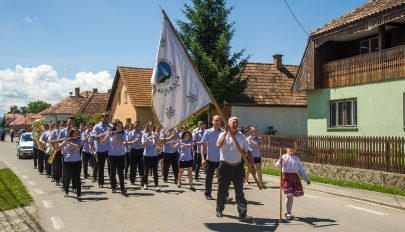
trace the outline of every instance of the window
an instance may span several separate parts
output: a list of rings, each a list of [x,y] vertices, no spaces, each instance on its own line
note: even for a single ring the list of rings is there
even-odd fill
[[[126,124],[132,123],[131,122],[131,118],[126,118]]]
[[[121,92],[119,92],[118,95],[118,104],[121,104]]]
[[[330,104],[330,109],[329,126],[332,127],[346,127],[356,126],[357,124],[357,99],[344,99],[346,100],[341,100],[331,101]]]
[[[377,37],[369,39],[360,41],[360,54],[364,54],[372,52],[380,50],[379,49],[379,44],[378,37]]]
[[[128,100],[128,95],[127,91],[124,91],[124,104],[127,104]]]

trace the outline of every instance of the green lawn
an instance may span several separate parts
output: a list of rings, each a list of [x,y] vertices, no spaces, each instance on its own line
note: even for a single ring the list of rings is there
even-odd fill
[[[19,179],[10,169],[6,168],[7,169],[0,169],[0,211],[21,207],[29,205],[34,201],[27,191],[26,188]]]
[[[309,176],[310,180],[313,182],[328,184],[345,187],[365,190],[378,192],[396,195],[405,196],[405,191],[398,189],[393,188],[380,185],[371,184],[352,181],[348,181],[329,178],[310,175]],[[263,167],[262,168],[262,172],[269,175],[280,176],[280,170],[275,168]]]

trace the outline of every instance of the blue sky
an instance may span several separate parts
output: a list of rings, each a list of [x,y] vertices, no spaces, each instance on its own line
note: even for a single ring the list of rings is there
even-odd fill
[[[68,95],[68,88],[73,90],[74,85],[84,84],[83,88],[101,87],[99,89],[107,89],[117,66],[152,67],[154,64],[162,20],[162,16],[159,5],[163,7],[173,22],[177,19],[185,19],[181,11],[185,0],[61,0],[0,0],[0,79],[0,100],[6,100],[2,110],[9,108],[9,104],[22,105],[38,96],[36,93],[14,93],[10,88],[18,89],[28,81],[40,89],[45,88],[40,84],[47,78],[57,85],[59,80],[66,81],[64,85],[50,97],[45,94],[40,96],[52,103]],[[234,51],[246,49],[246,53],[251,55],[250,62],[271,63],[273,54],[280,53],[284,55],[283,62],[290,64],[299,64],[307,42],[307,36],[294,20],[283,0],[229,0],[227,4],[234,7],[230,19],[235,21],[235,32],[232,44]],[[338,17],[366,2],[366,0],[286,0],[307,31],[312,31],[334,18]],[[101,78],[103,86],[90,86],[96,84],[86,79]],[[14,81],[6,86],[3,80]]]

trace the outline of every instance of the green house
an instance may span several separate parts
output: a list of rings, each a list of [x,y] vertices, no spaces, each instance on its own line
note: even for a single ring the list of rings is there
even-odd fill
[[[309,37],[307,46],[293,86],[293,91],[306,91],[308,98],[308,124],[308,135],[374,136],[405,136],[405,0],[372,0],[344,15],[328,23],[312,32]]]

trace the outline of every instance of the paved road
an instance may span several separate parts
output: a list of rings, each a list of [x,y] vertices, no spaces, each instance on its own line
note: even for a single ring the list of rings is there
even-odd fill
[[[394,209],[307,190],[305,196],[295,200],[293,213],[296,217],[294,221],[278,223],[279,207],[279,189],[275,183],[270,182],[267,189],[259,191],[257,188],[248,186],[245,190],[246,197],[249,201],[248,214],[254,217],[254,223],[250,224],[238,223],[235,203],[226,206],[224,218],[215,218],[215,201],[206,201],[203,195],[203,183],[196,185],[197,191],[193,192],[185,188],[179,189],[172,183],[166,184],[161,183],[162,192],[158,193],[152,190],[142,190],[138,185],[130,186],[127,197],[111,193],[110,188],[100,188],[89,180],[84,180],[83,201],[79,202],[73,198],[64,198],[61,189],[44,176],[37,173],[31,159],[18,160],[15,153],[15,144],[7,143],[0,143],[0,160],[10,167],[23,181],[34,198],[39,210],[40,224],[45,231],[294,231],[360,231],[403,232],[405,227],[405,211]]]

